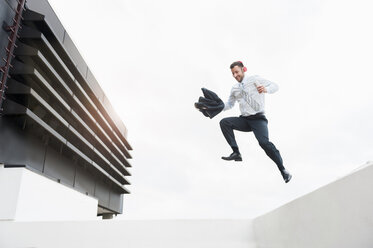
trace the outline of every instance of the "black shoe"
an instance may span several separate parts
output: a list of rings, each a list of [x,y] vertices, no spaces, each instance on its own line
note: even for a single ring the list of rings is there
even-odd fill
[[[227,157],[222,157],[223,160],[229,160],[227,161],[233,160],[238,161],[242,161],[242,158],[240,153],[234,152],[229,156]]]
[[[292,179],[292,175],[285,169],[282,171],[281,172],[282,176],[285,182],[286,183],[287,183]]]

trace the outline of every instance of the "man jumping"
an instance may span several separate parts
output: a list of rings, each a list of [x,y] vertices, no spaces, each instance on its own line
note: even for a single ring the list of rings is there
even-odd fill
[[[221,157],[225,160],[243,161],[237,144],[235,138],[233,130],[248,132],[253,131],[254,134],[259,143],[259,144],[266,153],[276,164],[281,173],[286,184],[291,180],[292,176],[284,167],[280,153],[276,148],[274,144],[269,141],[267,124],[269,123],[264,114],[264,93],[275,93],[278,89],[277,84],[257,76],[246,76],[245,74],[246,68],[240,60],[231,64],[230,67],[233,77],[239,82],[232,87],[228,102],[225,103],[224,110],[232,109],[236,101],[239,103],[241,114],[239,117],[231,117],[225,118],[220,121],[220,126],[224,136],[233,151],[233,153],[227,157]]]

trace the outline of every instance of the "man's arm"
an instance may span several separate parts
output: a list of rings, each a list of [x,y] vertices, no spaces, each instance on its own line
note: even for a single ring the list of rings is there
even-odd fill
[[[273,82],[260,77],[257,77],[256,80],[256,86],[259,93],[269,93],[271,94],[277,92],[279,88],[277,84]]]
[[[229,97],[227,102],[223,104],[225,105],[223,110],[225,111],[230,109],[235,105],[235,101],[236,101],[235,97],[233,93],[233,89],[232,89]]]

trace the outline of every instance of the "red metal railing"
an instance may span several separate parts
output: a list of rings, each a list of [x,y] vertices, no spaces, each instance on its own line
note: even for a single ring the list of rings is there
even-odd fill
[[[5,47],[6,52],[6,56],[2,58],[3,62],[6,62],[4,66],[0,67],[0,72],[2,73],[1,77],[0,88],[0,114],[3,110],[2,108],[5,98],[5,92],[7,88],[7,87],[6,83],[9,76],[9,69],[12,67],[11,62],[12,58],[14,58],[14,54],[13,53],[15,48],[17,47],[15,43],[18,37],[19,39],[18,32],[21,27],[22,15],[22,14],[25,9],[25,4],[26,0],[18,0],[18,4],[16,9],[15,12],[15,16],[13,19],[13,25],[4,27],[6,31],[7,31],[11,34],[8,37],[8,44],[6,48]]]

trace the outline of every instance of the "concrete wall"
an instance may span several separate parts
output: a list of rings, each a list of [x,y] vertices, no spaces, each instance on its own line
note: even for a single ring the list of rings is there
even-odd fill
[[[87,196],[59,183],[53,181],[29,170],[25,168],[5,168],[0,164],[0,220],[25,221],[39,221],[72,220],[96,220],[96,216],[98,203],[97,199]]]
[[[365,166],[349,175],[289,203],[269,213],[259,217],[254,220],[254,228],[258,247],[295,248],[317,248],[321,247],[342,248],[349,248],[353,247],[366,248],[373,248],[373,163],[371,162]]]
[[[250,220],[165,220],[123,221],[108,220],[104,221],[76,222],[46,222],[42,223],[38,222],[31,223],[7,222],[0,222],[0,248],[20,247],[57,248],[79,248],[83,247],[92,248],[116,248],[120,247],[131,248],[254,248],[253,238],[252,225]]]

